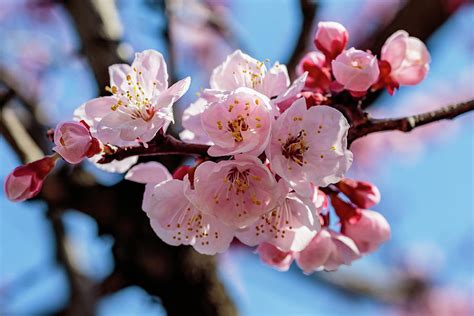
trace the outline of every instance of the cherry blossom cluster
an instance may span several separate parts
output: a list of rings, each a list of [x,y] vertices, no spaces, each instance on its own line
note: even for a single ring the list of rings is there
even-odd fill
[[[332,22],[319,23],[314,42],[317,50],[307,54],[298,65],[299,78],[291,82],[285,65],[258,60],[238,50],[212,71],[208,88],[202,90],[197,100],[184,111],[182,122],[185,129],[179,135],[183,142],[208,146],[207,155],[198,157],[193,165],[180,167],[172,174],[159,162],[137,163],[138,155],[105,163],[100,159],[117,152],[120,148],[141,147],[145,149],[174,122],[173,104],[187,92],[190,82],[189,76],[169,87],[167,67],[162,55],[152,49],[137,53],[131,66],[123,63],[109,67],[110,85],[106,89],[112,95],[91,100],[76,109],[73,121],[58,124],[53,136],[55,154],[17,168],[5,179],[6,196],[13,201],[21,201],[37,195],[45,178],[60,157],[72,165],[88,159],[104,170],[124,173],[127,180],[145,184],[142,208],[159,238],[171,245],[189,245],[200,253],[212,255],[226,251],[234,239],[256,249],[263,261],[281,270],[287,270],[294,259],[304,272],[335,269],[373,251],[390,237],[390,226],[381,214],[367,209],[379,202],[381,194],[373,184],[344,178],[353,161],[353,155],[348,148],[347,137],[350,124],[346,118],[334,105],[337,96],[344,93],[357,100],[376,90],[385,88],[392,94],[401,85],[411,85],[420,82],[428,72],[429,54],[422,42],[400,30],[389,38],[382,49],[380,60],[370,52],[347,48],[348,33],[342,25]]]

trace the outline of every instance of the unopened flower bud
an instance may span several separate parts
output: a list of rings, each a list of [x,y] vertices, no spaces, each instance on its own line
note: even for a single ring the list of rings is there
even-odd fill
[[[429,64],[431,60],[430,55],[424,43],[416,37],[410,37],[407,31],[399,30],[389,37],[382,48],[381,53],[381,59],[386,61],[390,64],[391,68],[390,76],[392,80],[401,85],[416,85],[424,79],[429,69]]]
[[[336,58],[344,49],[347,44],[349,37],[348,33],[344,26],[336,22],[320,22],[318,25],[318,29],[314,41],[315,46],[330,60]]]
[[[101,150],[99,141],[95,138],[91,136],[89,129],[87,126],[80,122],[66,122],[58,124],[54,133],[54,142],[56,145],[53,150],[60,154],[63,159],[72,164],[77,164],[87,157],[91,157],[99,153]]]
[[[341,54],[334,60],[332,62],[332,67],[334,76],[338,83],[339,83],[347,90],[358,93],[358,95],[367,91],[372,85],[378,81],[380,71],[379,70],[377,58],[370,53],[351,48]]]
[[[343,223],[343,234],[354,240],[361,253],[371,252],[377,249],[381,244],[389,239],[391,233],[390,226],[386,219],[379,213],[371,210],[360,210],[360,216],[355,220]]]
[[[54,167],[58,157],[57,155],[52,155],[16,168],[7,176],[4,187],[5,192],[8,199],[14,202],[19,202],[36,196],[42,188],[43,182],[46,177]]]
[[[341,192],[345,194],[354,204],[361,208],[367,209],[380,202],[381,197],[380,192],[376,186],[368,182],[352,180],[346,178],[339,182],[337,186]]]

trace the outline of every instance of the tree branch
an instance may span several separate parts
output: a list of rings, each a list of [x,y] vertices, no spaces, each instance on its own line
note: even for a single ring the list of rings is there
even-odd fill
[[[114,160],[122,160],[131,156],[147,156],[170,155],[190,155],[207,156],[208,145],[185,143],[169,135],[158,134],[155,139],[148,143],[146,147],[142,146],[118,148],[114,153],[109,154],[105,154],[103,158],[98,163],[108,163]]]
[[[421,126],[434,122],[447,119],[453,119],[460,115],[474,110],[474,100],[470,100],[465,102],[457,104],[445,106],[437,110],[416,115],[394,119],[373,119],[367,117],[365,121],[359,124],[356,124],[350,129],[348,139],[349,144],[350,144],[357,139],[372,133],[397,130],[404,132],[409,132],[414,129]]]
[[[336,105],[335,107],[344,113],[349,119],[352,126],[349,131],[348,142],[350,144],[357,139],[372,133],[384,131],[396,130],[408,132],[418,127],[437,121],[448,119],[452,119],[464,113],[474,110],[474,100],[444,107],[435,111],[425,113],[396,119],[372,119],[358,107],[346,108],[342,108]],[[122,160],[128,157],[135,156],[181,155],[195,155],[204,157],[208,157],[207,152],[209,146],[200,144],[191,144],[185,143],[169,135],[158,134],[156,138],[148,143],[147,147],[141,146],[119,148],[116,152],[105,155],[98,163],[108,163],[114,160]]]

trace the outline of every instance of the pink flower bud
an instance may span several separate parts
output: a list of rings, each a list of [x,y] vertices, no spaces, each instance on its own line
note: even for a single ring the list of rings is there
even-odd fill
[[[100,144],[96,138],[92,137],[88,127],[81,122],[65,122],[57,125],[54,134],[54,142],[56,145],[53,150],[60,154],[63,159],[72,164],[80,163],[84,158],[93,156],[101,151]]]
[[[8,199],[14,202],[19,202],[33,197],[37,195],[41,189],[44,180],[53,168],[57,160],[57,155],[48,156],[28,164],[20,166],[14,169],[13,172],[8,175],[5,182],[4,187],[5,192]]]
[[[329,59],[327,60],[332,60],[338,56],[344,49],[347,44],[349,37],[348,33],[344,26],[336,22],[320,22],[318,25],[318,29],[314,41],[315,46]]]
[[[291,265],[293,261],[294,257],[292,252],[284,252],[280,250],[276,247],[269,243],[262,243],[257,247],[256,251],[259,255],[261,260],[265,263],[271,266],[280,271],[287,271]]]
[[[350,48],[341,54],[334,60],[332,62],[332,68],[335,79],[347,90],[354,92],[366,92],[372,85],[378,81],[379,75],[379,70],[377,58],[371,54],[354,48]]]
[[[316,92],[324,92],[328,90],[331,83],[331,78],[330,69],[326,65],[326,60],[325,56],[321,53],[317,51],[313,51],[305,55],[297,67],[297,72],[301,74],[308,71],[308,75],[305,82],[305,87]]]
[[[337,186],[354,204],[361,208],[367,209],[380,202],[381,197],[380,192],[376,186],[368,182],[361,181],[357,181],[350,179],[346,178],[338,183]]]
[[[341,264],[349,265],[353,261],[359,258],[360,254],[354,241],[347,237],[331,230],[327,229],[322,229],[313,239],[307,247],[296,256],[296,260],[299,267],[306,273],[310,273],[315,271],[326,270],[332,271],[337,269]]]
[[[416,37],[410,37],[408,33],[402,30],[399,30],[389,37],[382,48],[381,53],[381,59],[387,61],[391,67],[390,77],[396,82],[401,85],[415,85],[422,81],[428,72],[429,68],[429,64],[431,60],[430,55],[424,43]]]
[[[379,245],[386,241],[390,238],[390,226],[386,219],[379,213],[371,210],[360,210],[360,215],[358,220],[343,223],[343,234],[354,240],[361,253],[366,253],[371,252],[377,249]]]

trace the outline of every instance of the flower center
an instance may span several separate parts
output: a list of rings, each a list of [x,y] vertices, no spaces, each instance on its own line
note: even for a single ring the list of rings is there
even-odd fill
[[[232,191],[235,187],[235,192],[237,196],[240,193],[245,193],[250,186],[248,176],[250,172],[249,171],[249,170],[240,171],[236,168],[232,168],[227,175],[226,178],[224,182],[229,184],[228,185],[228,191]]]
[[[363,69],[363,67],[359,61],[358,60],[354,60],[351,62],[351,66],[356,69],[361,69],[359,70]]]
[[[242,115],[238,115],[236,119],[227,122],[227,129],[231,134],[234,139],[234,141],[238,143],[243,141],[243,139],[242,132],[247,131],[249,128],[248,124],[246,123],[245,119]]]
[[[113,94],[117,99],[117,103],[110,108],[114,111],[118,110],[128,115],[133,119],[142,119],[147,122],[154,117],[156,110],[154,106],[152,105],[150,100],[146,95],[139,80],[133,80],[131,75],[129,73],[126,77],[128,89],[119,92],[118,86],[106,87],[105,90]],[[136,74],[136,78],[142,77],[142,72],[134,68],[133,70]],[[155,87],[157,83],[153,81],[153,86]]]
[[[293,160],[297,165],[302,166],[307,162],[304,159],[304,153],[310,148],[306,144],[304,137],[306,133],[303,129],[295,136],[289,136],[286,141],[282,146],[282,153],[285,158]]]

